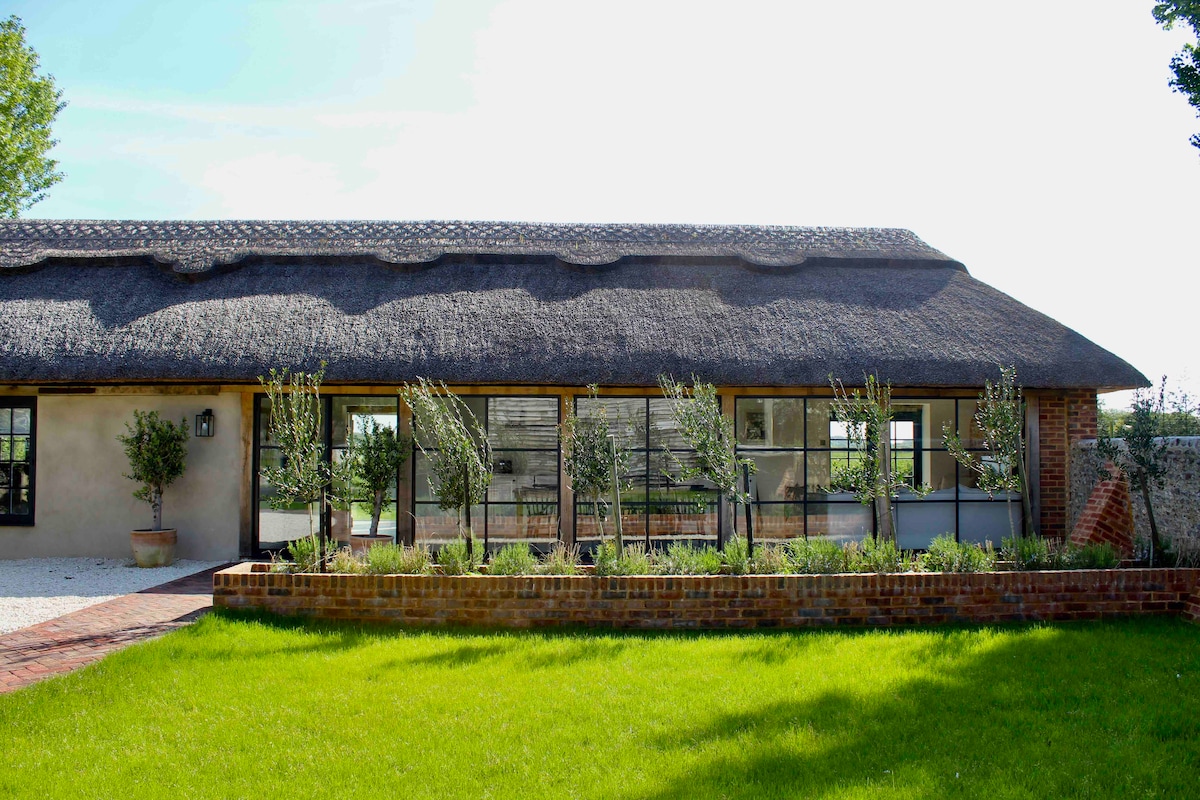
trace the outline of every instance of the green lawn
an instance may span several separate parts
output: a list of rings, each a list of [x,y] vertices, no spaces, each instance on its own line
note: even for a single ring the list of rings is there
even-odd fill
[[[587,797],[591,798],[942,797],[1198,797],[1200,787],[1200,627],[1167,618],[1097,624],[817,633],[645,635],[641,634],[418,632],[298,624],[213,614],[188,629],[114,655],[97,666],[0,698],[0,797],[192,798],[369,797]]]

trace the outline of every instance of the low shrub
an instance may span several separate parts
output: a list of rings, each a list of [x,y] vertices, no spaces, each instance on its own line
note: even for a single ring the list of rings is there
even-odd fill
[[[593,559],[595,566],[595,574],[599,577],[654,574],[655,568],[650,556],[638,545],[626,545],[623,551],[618,553],[615,541],[606,541],[601,543],[593,553]]]
[[[541,573],[548,575],[574,575],[578,573],[579,553],[578,546],[567,547],[563,542],[557,542],[544,557],[541,564]]]
[[[329,571],[338,574],[361,574],[366,572],[366,564],[362,559],[354,555],[349,549],[342,547],[337,550],[329,562]]]
[[[831,574],[852,571],[847,569],[845,549],[836,542],[822,538],[794,539],[787,542],[784,549],[793,572],[801,574]]]
[[[521,542],[507,544],[492,556],[489,566],[489,574],[514,576],[519,575],[531,575],[537,571],[538,561],[527,543]]]
[[[861,560],[859,564],[859,571],[881,573],[896,573],[913,571],[915,567],[914,559],[911,552],[900,550],[892,540],[879,540],[869,537],[863,541],[861,548]]]
[[[460,537],[443,545],[438,552],[436,560],[439,567],[444,575],[461,575],[477,573],[482,563],[482,548],[476,543],[473,552],[469,552],[467,542],[465,538]]]
[[[748,541],[735,533],[725,544],[721,554],[721,561],[725,572],[735,575],[744,575],[751,571],[751,561]]]
[[[1028,537],[1006,537],[1002,540],[1001,559],[1009,564],[1013,570],[1019,571],[1026,570],[1039,570],[1050,569],[1055,559],[1048,540],[1035,536]]]
[[[394,544],[384,544],[371,547],[366,551],[365,562],[365,572],[372,575],[395,574],[430,574],[433,570],[432,558],[426,546],[405,547]]]
[[[1095,543],[1077,547],[1073,546],[1068,546],[1068,559],[1071,569],[1110,569],[1116,567],[1120,561],[1120,556],[1112,545],[1105,543]]]
[[[721,552],[711,546],[696,548],[685,542],[672,542],[665,551],[656,550],[651,559],[658,573],[668,575],[712,575],[720,573],[723,565]]]
[[[756,548],[750,560],[749,570],[750,574],[761,574],[770,575],[791,573],[792,569],[783,545],[772,542],[761,544]]]
[[[318,533],[289,542],[286,548],[286,553],[291,559],[291,565],[281,562],[280,570],[298,573],[314,573],[320,571],[321,563],[320,553],[322,549]],[[337,545],[329,542],[324,542],[324,549],[326,564],[338,553]]]
[[[937,537],[932,541],[927,552],[918,557],[917,562],[919,570],[929,572],[970,573],[992,571],[995,567],[995,554],[989,543],[986,549],[972,543],[958,543],[953,534],[948,533]]]

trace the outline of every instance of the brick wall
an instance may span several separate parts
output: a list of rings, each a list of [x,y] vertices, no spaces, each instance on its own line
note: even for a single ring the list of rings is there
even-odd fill
[[[1200,583],[1200,569],[1159,569],[961,574],[920,573],[889,575],[863,574],[804,576],[561,577],[288,575],[255,570],[263,565],[243,564],[214,574],[214,605],[222,608],[251,609],[321,618],[420,625],[467,625],[517,627],[575,625],[629,628],[709,628],[916,624],[1083,619],[1139,614],[1180,614]]]
[[[1096,437],[1097,405],[1095,391],[1073,390],[1061,394],[1040,396],[1038,408],[1040,462],[1038,467],[1041,496],[1040,532],[1045,536],[1063,538],[1069,533],[1070,475],[1071,446],[1077,442]]]
[[[1069,541],[1076,545],[1109,543],[1124,559],[1134,557],[1134,519],[1128,486],[1124,477],[1111,462],[1106,462],[1106,468],[1113,477],[1097,483],[1073,526]]]

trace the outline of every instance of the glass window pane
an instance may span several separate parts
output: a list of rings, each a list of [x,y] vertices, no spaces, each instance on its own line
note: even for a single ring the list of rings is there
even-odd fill
[[[347,445],[348,436],[363,431],[373,420],[378,426],[396,430],[398,426],[398,398],[383,396],[336,396],[331,399],[332,411],[331,423],[334,448]]]
[[[964,444],[970,448],[980,448],[984,446],[982,433],[975,421],[978,404],[977,400],[959,400],[958,405],[958,426],[959,434]]]
[[[7,462],[12,460],[12,436],[0,436],[0,462]]]
[[[24,462],[29,460],[30,453],[29,444],[30,436],[13,436],[11,439],[11,460],[19,462]]]
[[[12,505],[12,513],[16,515],[27,515],[30,513],[29,490],[21,490],[15,494],[14,501]]]
[[[754,519],[754,534],[756,541],[771,539],[779,540],[803,537],[804,533],[804,508],[802,504],[790,503],[762,503],[751,506]],[[739,505],[735,512],[735,527],[739,535],[746,535],[745,514],[744,507]]]
[[[1001,497],[989,502],[963,502],[959,504],[959,541],[983,545],[990,541],[995,547],[999,548],[1004,538],[1013,536],[1022,529],[1022,505],[1018,495],[1012,495],[1012,502],[1007,502]]]
[[[454,540],[459,536],[460,509],[441,510],[436,504],[418,502],[415,506],[415,539],[417,543],[436,544]],[[483,510],[480,505],[472,508],[472,521],[477,542],[482,543],[483,539],[484,523]]]
[[[576,397],[577,413],[582,417],[589,417],[599,414],[601,409],[605,409],[610,428],[620,437],[622,442],[632,449],[646,449],[646,399],[642,398],[598,397],[600,398]]]
[[[833,419],[833,405],[831,400],[815,400],[809,399],[807,403],[806,420],[806,436],[807,446],[811,448],[826,448],[831,446],[830,424]]]
[[[799,398],[747,398],[738,400],[736,404],[736,430],[739,444],[772,448],[804,447],[804,400]]]
[[[851,541],[861,541],[872,532],[872,512],[870,507],[855,503],[808,503],[807,509],[808,538],[824,537],[840,543]]]
[[[955,500],[955,495],[956,462],[949,453],[942,451],[934,451],[922,453],[924,482],[934,490],[927,499],[934,500]]]
[[[0,408],[0,434],[8,434],[12,432],[12,409],[8,408]]]
[[[436,497],[431,486],[432,472],[430,468],[430,460],[422,453],[418,452],[414,454],[415,464],[415,476],[413,488],[414,497],[416,501],[435,501]]]
[[[276,444],[270,437],[270,428],[271,406],[269,398],[260,398],[259,415],[259,423],[260,427],[259,436],[259,444]],[[314,413],[316,409],[316,402],[313,400]]]
[[[674,450],[683,450],[689,448],[689,444],[677,429],[672,409],[672,402],[664,398],[660,397],[648,399],[650,428],[649,435],[649,448],[666,448]]]
[[[31,433],[31,410],[27,408],[18,408],[12,410],[12,433],[19,434],[27,435]]]
[[[558,524],[557,503],[549,503],[489,504],[487,509],[488,519],[488,537],[490,549],[495,550],[510,542],[517,541],[529,542],[540,552],[547,550],[551,544],[558,540]]]
[[[516,502],[557,502],[558,470],[558,456],[556,451],[515,451],[493,450],[493,475],[488,494],[489,501]]]
[[[927,549],[933,538],[948,533],[953,536],[955,531],[955,505],[951,502],[935,502],[925,501],[901,502],[893,504],[896,526],[897,545],[902,549]]]
[[[601,524],[605,539],[611,540],[615,534],[614,519],[611,506],[600,508],[602,521],[597,523],[595,507],[590,503],[576,503],[576,541],[582,543],[599,541]],[[622,515],[623,537],[626,543],[644,542],[646,534],[646,504],[626,504],[622,502]]]
[[[652,501],[648,508],[648,521],[652,547],[666,548],[671,541],[682,539],[697,543],[716,544],[718,519],[715,495],[708,495],[712,502],[704,502],[705,497],[697,498],[698,502],[678,502]]]
[[[803,501],[804,489],[804,453],[799,451],[789,452],[773,452],[765,451],[746,454],[755,462],[757,469],[751,480],[751,495],[754,500],[763,502],[776,501]]]
[[[712,484],[700,476],[683,482],[682,477],[685,470],[694,469],[697,465],[697,458],[695,452],[686,450],[669,452],[657,449],[649,454],[650,471],[649,476],[649,483],[652,495],[663,492],[672,492],[677,489],[692,490],[703,490],[713,488]]]
[[[519,397],[494,397],[488,401],[488,433],[491,446],[496,449],[517,448],[537,448],[553,450],[557,448],[558,397],[523,398]]]

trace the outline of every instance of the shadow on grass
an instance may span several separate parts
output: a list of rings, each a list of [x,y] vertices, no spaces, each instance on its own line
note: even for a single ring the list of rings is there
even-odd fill
[[[923,629],[927,642],[900,657],[930,667],[916,678],[882,687],[867,694],[832,689],[800,700],[779,699],[752,709],[716,714],[704,723],[657,736],[645,744],[658,762],[700,764],[674,776],[660,776],[658,790],[626,792],[625,797],[643,800],[714,797],[729,798],[863,796],[894,787],[901,796],[1062,797],[1195,796],[1194,776],[1200,773],[1200,631],[1174,620],[1140,620],[1098,624],[946,630]],[[981,647],[972,634],[989,631],[996,635]]]

